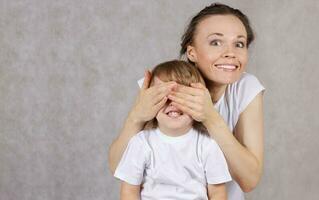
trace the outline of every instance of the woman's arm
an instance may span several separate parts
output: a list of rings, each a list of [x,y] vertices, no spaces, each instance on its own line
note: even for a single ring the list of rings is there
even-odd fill
[[[121,200],[140,200],[140,185],[132,185],[127,183],[123,181],[121,182],[120,199]]]
[[[197,85],[196,88],[183,88],[183,93],[178,92],[168,97],[174,102],[173,104],[183,111],[191,115],[194,119],[203,123],[212,137],[219,145],[225,156],[232,176],[238,183],[244,192],[248,192],[255,188],[261,177],[263,166],[263,97],[262,92],[258,94],[242,113],[239,118],[237,125],[234,131],[235,135],[232,134],[224,120],[215,109],[213,106],[209,92],[203,85]]]
[[[249,192],[255,188],[261,178],[263,167],[263,96],[260,92],[241,114],[234,131],[235,135],[230,132],[227,125],[218,113],[213,113],[209,120],[205,124],[210,134],[217,142],[225,155],[232,176],[240,186],[244,192]]]
[[[226,187],[225,183],[221,184],[209,184],[207,185],[208,195],[209,200],[227,200],[227,194]]]
[[[121,159],[122,156],[130,139],[137,133],[142,130],[145,123],[146,122],[154,118],[159,110],[164,106],[167,100],[167,96],[172,90],[176,86],[176,82],[168,82],[160,84],[148,89],[151,77],[150,71],[145,73],[145,77],[143,85],[135,102],[135,103],[126,120],[123,127],[118,136],[113,142],[110,147],[108,157],[109,167],[113,175],[116,168]]]

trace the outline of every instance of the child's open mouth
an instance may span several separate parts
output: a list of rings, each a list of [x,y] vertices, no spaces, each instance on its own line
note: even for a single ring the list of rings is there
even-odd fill
[[[167,113],[168,116],[172,118],[176,118],[182,115],[183,113],[175,111],[171,111]]]
[[[171,118],[176,118],[184,114],[183,113],[183,112],[176,108],[177,107],[172,106],[168,106],[165,111],[165,114],[169,116]]]

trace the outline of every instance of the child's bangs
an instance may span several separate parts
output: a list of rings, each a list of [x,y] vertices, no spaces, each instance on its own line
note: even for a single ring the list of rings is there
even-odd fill
[[[174,81],[181,85],[190,86],[191,82],[192,83],[200,82],[200,77],[196,78],[196,74],[195,74],[188,69],[175,66],[176,67],[170,67],[162,68],[156,72],[155,73],[154,75],[156,76],[164,82]]]

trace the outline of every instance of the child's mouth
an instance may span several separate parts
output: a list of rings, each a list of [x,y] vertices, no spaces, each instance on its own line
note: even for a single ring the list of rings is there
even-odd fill
[[[171,111],[167,113],[168,116],[172,118],[176,118],[182,115],[182,113],[178,111]]]

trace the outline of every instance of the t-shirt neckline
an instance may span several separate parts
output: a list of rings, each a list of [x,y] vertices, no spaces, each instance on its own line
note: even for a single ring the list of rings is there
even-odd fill
[[[157,127],[156,130],[155,130],[157,134],[160,138],[162,140],[165,142],[171,143],[175,143],[182,142],[186,140],[192,136],[194,132],[194,129],[192,128],[186,133],[180,136],[169,136],[160,131],[159,127],[158,129]]]
[[[218,108],[222,101],[223,101],[227,88],[226,89],[223,94],[219,99],[214,105],[215,108]]]

